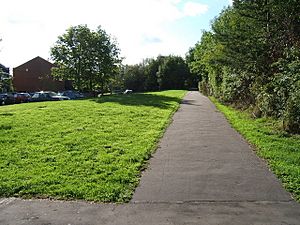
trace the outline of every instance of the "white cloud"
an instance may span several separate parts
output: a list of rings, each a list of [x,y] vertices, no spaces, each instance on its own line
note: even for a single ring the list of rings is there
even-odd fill
[[[48,59],[50,47],[56,42],[57,36],[63,34],[69,26],[81,24],[86,24],[93,29],[100,25],[109,33],[116,37],[121,49],[122,55],[126,57],[126,63],[138,63],[142,58],[149,57],[153,57],[159,54],[183,54],[187,51],[185,43],[167,32],[165,28],[169,26],[178,20],[190,16],[196,16],[204,13],[208,10],[207,6],[194,1],[174,0],[89,0],[82,1],[58,0],[46,1],[34,0],[12,0],[4,1],[1,5],[3,9],[0,15],[0,36],[3,40],[0,45],[0,62],[5,63],[9,66],[14,67],[38,55]]]
[[[184,15],[189,16],[196,16],[200,14],[202,14],[208,11],[208,5],[198,3],[194,2],[187,2],[184,7]]]

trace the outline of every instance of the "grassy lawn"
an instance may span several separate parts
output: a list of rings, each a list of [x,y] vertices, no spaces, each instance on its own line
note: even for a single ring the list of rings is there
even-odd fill
[[[295,199],[300,202],[300,135],[288,135],[280,129],[280,125],[278,121],[264,118],[256,119],[252,119],[248,113],[238,111],[230,107],[222,105],[216,99],[212,98],[211,99],[216,105],[219,110],[223,112],[233,127],[237,130],[252,144],[256,147],[258,155],[263,158],[266,159],[271,169],[281,180],[285,188],[292,193]]]
[[[140,173],[151,154],[155,149],[157,142],[163,133],[170,120],[170,116],[176,111],[186,91],[167,91],[153,93],[113,96],[94,99],[69,101],[32,103],[0,107],[0,196],[34,197],[64,199],[81,199],[108,202],[125,202],[129,200],[139,180]]]

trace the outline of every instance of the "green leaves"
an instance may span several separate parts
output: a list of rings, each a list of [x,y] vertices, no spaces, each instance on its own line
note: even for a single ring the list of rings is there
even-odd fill
[[[174,89],[182,89],[189,88],[197,86],[197,78],[190,72],[186,62],[182,57],[178,56],[168,55],[170,56],[159,56],[155,59],[146,59],[142,63],[134,65],[128,65],[124,66],[119,79],[123,79],[123,84],[125,88],[140,92],[145,91],[152,91]]]
[[[57,66],[58,67],[53,69],[53,75],[62,79],[72,80],[75,88],[82,91],[95,91],[100,89],[103,90],[110,77],[114,74],[117,66],[120,62],[119,55],[119,50],[116,41],[114,40],[99,26],[96,31],[92,31],[85,25],[79,25],[67,29],[66,33],[58,37],[58,40],[51,49],[51,56]]]
[[[174,89],[183,89],[184,87],[185,81],[188,77],[189,75],[189,71],[187,66],[182,58],[178,56],[167,56],[159,66],[157,73],[157,74],[159,81],[159,86],[161,90]]]
[[[254,1],[240,0],[234,2],[233,6],[223,10],[220,14],[212,23],[212,30],[209,32],[204,32],[200,41],[191,53],[192,56],[189,65],[191,71],[199,76],[201,83],[200,85],[202,92],[212,95],[225,102],[231,103],[242,108],[252,108],[256,110],[258,115],[269,116],[273,116],[287,121],[287,117],[290,124],[298,123],[292,127],[300,127],[300,121],[298,121],[296,116],[287,116],[287,103],[291,112],[298,112],[297,108],[299,104],[290,98],[299,88],[297,83],[300,79],[299,75],[300,61],[299,53],[300,41],[299,19],[300,5],[293,0],[288,1],[272,0],[260,0]],[[294,122],[290,121],[292,117]]]

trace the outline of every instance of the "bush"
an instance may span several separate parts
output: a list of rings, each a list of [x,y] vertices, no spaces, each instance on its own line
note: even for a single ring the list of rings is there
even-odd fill
[[[264,116],[270,116],[278,118],[283,119],[285,123],[285,130],[293,132],[297,132],[297,127],[299,123],[299,119],[297,119],[299,115],[299,107],[300,70],[300,53],[299,49],[295,48],[291,48],[285,50],[283,57],[273,64],[273,69],[277,71],[269,81],[269,82],[262,87],[258,93],[256,100],[256,104],[261,111]]]
[[[261,112],[262,116],[280,117],[282,114],[283,109],[286,102],[283,98],[280,97],[280,94],[274,91],[275,86],[271,83],[269,83],[262,88],[261,92],[257,95],[256,102],[257,107]]]
[[[204,80],[200,82],[199,81],[198,86],[199,90],[202,94],[206,96],[210,95],[209,86],[209,84],[205,81]]]
[[[300,133],[300,90],[300,82],[298,82],[299,89],[294,92],[288,99],[285,113],[284,118],[284,129],[289,132],[292,133]]]

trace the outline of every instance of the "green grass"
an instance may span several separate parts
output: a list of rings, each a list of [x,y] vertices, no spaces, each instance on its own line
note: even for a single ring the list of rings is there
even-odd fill
[[[5,197],[13,196],[20,197],[30,197],[64,199],[81,199],[106,202],[125,202],[130,199],[134,190],[138,183],[140,174],[151,154],[155,149],[157,142],[163,133],[170,120],[171,116],[177,109],[185,91],[167,91],[153,93],[113,96],[86,100],[33,103],[0,107],[0,196]]]
[[[292,193],[295,199],[300,202],[300,135],[290,135],[284,132],[280,127],[280,122],[273,119],[267,118],[253,119],[248,113],[239,111],[231,107],[222,105],[215,98],[211,98],[219,110],[224,113],[226,117],[235,129],[241,133],[250,143],[256,147],[257,153],[258,155],[266,160],[272,170],[282,182],[285,188]]]

